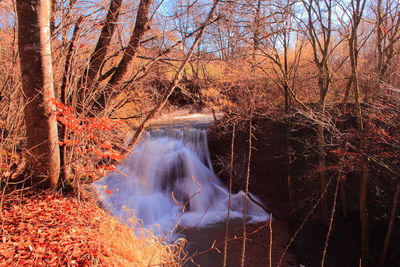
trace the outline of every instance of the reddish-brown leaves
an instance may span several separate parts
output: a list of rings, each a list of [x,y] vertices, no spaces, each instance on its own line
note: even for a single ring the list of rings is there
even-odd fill
[[[114,170],[115,168],[114,164],[124,158],[124,156],[120,151],[116,150],[110,142],[98,137],[103,136],[109,137],[110,131],[115,130],[122,122],[118,120],[114,120],[104,117],[79,117],[75,109],[67,106],[53,98],[47,100],[52,103],[57,108],[53,115],[57,117],[57,121],[65,126],[69,133],[67,139],[58,143],[62,146],[65,146],[75,150],[80,154],[85,154],[94,160],[93,161],[103,162],[97,166],[82,166],[86,164],[82,164],[76,163],[73,167],[77,176],[80,177],[94,177],[103,176],[107,170]]]
[[[0,229],[0,266],[113,266],[117,267],[140,266],[165,266],[161,263],[169,262],[168,266],[179,266],[178,261],[183,252],[184,241],[179,241],[170,245],[164,244],[161,238],[153,235],[147,230],[136,227],[138,231],[138,236],[128,226],[120,224],[116,219],[109,216],[95,204],[85,201],[79,202],[76,198],[63,196],[51,191],[27,191],[24,196],[8,196],[3,202],[3,208],[0,214],[0,218],[3,223]],[[139,226],[139,221],[133,217],[128,220],[133,225]],[[104,187],[108,195],[113,192]]]
[[[112,191],[108,189],[106,189],[105,192],[110,195],[112,195]]]
[[[0,245],[0,266],[58,266],[62,265],[77,266],[89,266],[91,261],[97,258],[101,252],[102,246],[102,240],[98,240],[97,233],[100,221],[107,216],[106,214],[95,205],[88,202],[78,202],[75,198],[64,197],[52,192],[46,192],[42,193],[35,193],[30,196],[22,198],[20,204],[18,200],[6,202],[1,214],[4,222],[1,234]]]

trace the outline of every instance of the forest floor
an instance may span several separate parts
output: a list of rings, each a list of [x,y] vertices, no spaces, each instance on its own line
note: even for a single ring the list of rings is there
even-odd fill
[[[181,243],[168,245],[162,243],[160,239],[148,233],[141,235],[125,225],[120,224],[117,220],[109,215],[90,198],[86,196],[78,200],[77,196],[71,194],[65,195],[52,191],[41,191],[31,190],[18,194],[14,194],[3,197],[1,215],[0,266],[142,266],[157,265],[162,263],[166,266],[180,266],[183,247]],[[248,234],[245,266],[268,266],[270,253],[272,257],[272,267],[276,265],[290,237],[288,224],[274,220],[270,226],[268,222],[262,224],[248,225]],[[191,229],[183,234],[190,243],[186,246],[187,256],[192,261],[187,261],[185,266],[196,266],[195,262],[201,266],[220,266],[223,257],[224,223],[214,228]],[[240,222],[232,222],[230,232],[230,239],[228,247],[228,266],[238,266],[240,262],[242,243],[242,228]],[[282,267],[297,266],[295,257],[289,252],[284,256]],[[269,248],[271,232],[273,248]],[[216,244],[215,249],[210,249],[215,239]]]
[[[19,194],[13,194],[2,198],[2,203],[0,227],[1,232],[0,249],[0,266],[147,266],[153,264],[167,263],[175,267],[181,252],[182,245],[176,244],[166,245],[162,243],[160,239],[148,233],[142,234],[120,223],[92,201],[84,200],[78,201],[76,196],[64,195],[51,191],[30,191]]]

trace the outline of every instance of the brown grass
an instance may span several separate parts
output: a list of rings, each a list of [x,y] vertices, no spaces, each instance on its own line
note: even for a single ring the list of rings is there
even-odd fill
[[[62,196],[51,191],[30,191],[24,193],[23,198],[19,195],[11,195],[6,197],[1,212],[0,266],[161,266],[179,266],[183,248],[185,242],[179,239],[176,243],[168,244],[162,241],[162,237],[156,236],[151,232],[141,228],[137,218],[131,218],[132,228],[120,223],[91,201],[78,201],[74,196]]]

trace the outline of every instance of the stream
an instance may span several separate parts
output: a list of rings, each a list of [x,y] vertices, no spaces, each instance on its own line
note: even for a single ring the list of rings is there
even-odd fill
[[[229,209],[230,226],[240,234],[243,219],[251,225],[264,225],[271,217],[253,200],[260,201],[257,197],[251,194],[251,201],[242,190],[234,194],[230,194],[225,186],[216,175],[211,163],[207,137],[207,128],[213,121],[213,116],[209,114],[196,114],[180,115],[175,115],[155,121],[143,135],[131,153],[120,164],[115,171],[96,182],[95,187],[97,193],[105,208],[109,210],[122,221],[127,222],[132,213],[141,220],[144,226],[157,234],[161,234],[171,241],[179,237],[185,237],[188,241],[188,251],[189,255],[209,249],[212,245],[213,240],[219,240],[220,244],[224,240],[225,224]],[[216,248],[193,260],[197,263],[189,262],[185,266],[221,266],[223,253]],[[106,190],[114,193],[107,195]],[[236,264],[231,264],[227,266],[236,266]],[[240,250],[234,253],[239,254]]]

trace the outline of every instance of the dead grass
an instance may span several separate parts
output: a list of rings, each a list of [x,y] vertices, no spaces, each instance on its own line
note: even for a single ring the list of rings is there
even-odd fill
[[[180,266],[180,260],[185,242],[180,240],[173,244],[164,243],[161,237],[143,229],[135,218],[130,219],[134,229],[120,223],[91,201],[78,201],[74,196],[64,196],[51,191],[30,191],[20,195],[12,195],[5,198],[1,213],[0,266],[150,266]]]

